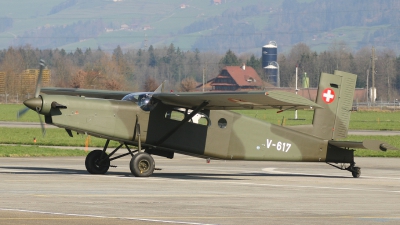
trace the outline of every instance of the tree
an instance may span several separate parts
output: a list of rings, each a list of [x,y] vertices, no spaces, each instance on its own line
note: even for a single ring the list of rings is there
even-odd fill
[[[157,64],[157,59],[155,55],[153,46],[151,44],[148,50],[149,56],[149,64],[147,64],[151,67],[155,67]]]
[[[329,47],[329,49],[333,56],[333,63],[335,67],[333,68],[336,70],[349,71],[350,73],[350,62],[349,57],[351,53],[350,54],[350,49],[348,45],[343,41],[334,41]]]
[[[109,79],[105,81],[105,88],[108,90],[121,90],[122,86],[121,82],[114,79]]]
[[[226,53],[224,57],[220,60],[220,64],[223,66],[239,66],[240,64],[240,62],[234,52],[233,52],[229,49]]]
[[[187,78],[186,78],[182,80],[180,86],[180,90],[184,92],[188,92],[192,91],[196,88],[197,84],[197,82],[191,77]]]
[[[394,51],[390,49],[386,49],[378,52],[377,56],[378,58],[376,62],[376,75],[375,80],[376,78],[377,96],[381,99],[385,99],[389,102],[393,100],[392,96],[397,95],[397,91],[394,90],[394,82],[392,82],[396,76],[396,67],[395,63],[396,61],[396,57]]]
[[[371,86],[371,48],[369,47],[364,47],[356,52],[354,56],[355,57],[354,61],[355,63],[356,71],[352,71],[358,75],[357,80],[357,87],[362,88],[367,87],[367,82],[368,82],[369,82],[369,86]],[[367,76],[368,76],[369,76],[369,80],[367,81]],[[367,70],[369,74],[367,75],[367,74]]]
[[[69,87],[70,79],[71,79],[71,75],[74,74],[77,69],[72,60],[64,55],[65,51],[61,51],[59,52],[55,52],[53,61],[55,62],[51,68],[52,74],[52,82],[54,86],[59,87]]]
[[[86,77],[85,79],[86,74],[85,72],[80,70],[79,72],[74,75],[73,76],[71,80],[70,86],[72,86],[74,88],[84,88],[85,86],[85,81]]]
[[[5,92],[11,94],[15,94],[20,93],[21,81],[21,79],[18,79],[21,72],[25,69],[23,56],[21,54],[18,50],[11,47],[9,48],[8,48],[5,54],[3,62],[1,64],[2,71],[4,71],[6,75],[5,80],[5,89],[4,87]]]
[[[144,91],[147,92],[151,92],[156,90],[159,85],[156,83],[155,79],[154,79],[150,77],[148,77],[145,82],[144,85]]]
[[[85,56],[80,48],[77,48],[75,52],[74,51],[74,55],[73,59],[76,64],[81,67],[82,66],[84,65],[85,60]]]
[[[253,53],[250,58],[246,61],[246,65],[251,67],[255,69],[259,75],[261,75],[263,71],[263,69],[261,63],[261,58],[256,58]]]

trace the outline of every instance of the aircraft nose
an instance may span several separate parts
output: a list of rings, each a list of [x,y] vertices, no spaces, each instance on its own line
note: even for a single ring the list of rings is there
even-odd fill
[[[42,100],[39,96],[39,98],[32,98],[27,100],[23,102],[24,105],[33,110],[36,111],[37,108],[41,109],[42,105]]]

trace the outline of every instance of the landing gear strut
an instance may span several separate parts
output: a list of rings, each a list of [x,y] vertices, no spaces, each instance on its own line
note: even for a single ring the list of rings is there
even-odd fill
[[[351,172],[353,177],[355,178],[359,178],[361,174],[361,168],[359,167],[355,167],[355,162],[349,163],[351,164],[347,167],[345,167],[343,163],[341,166],[337,166],[332,164],[328,162],[326,163],[332,166],[341,170],[346,170]]]
[[[109,154],[105,153],[107,148],[110,140],[107,140],[103,149],[104,150],[94,150],[89,153],[86,158],[85,163],[86,168],[89,173],[94,174],[105,174],[108,170],[110,166],[110,162],[116,159],[129,155],[131,155],[132,158],[130,162],[130,169],[133,175],[139,177],[147,177],[152,175],[155,169],[155,162],[152,156],[145,152],[140,152],[139,149],[133,151],[129,148],[127,144],[120,144],[120,145]],[[127,149],[128,153],[123,154],[113,157],[112,156],[124,145]]]

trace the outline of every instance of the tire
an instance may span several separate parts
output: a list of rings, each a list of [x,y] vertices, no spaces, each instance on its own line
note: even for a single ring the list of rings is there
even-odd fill
[[[359,178],[361,174],[361,169],[358,167],[354,167],[352,171],[352,176],[355,178]]]
[[[155,163],[154,160],[150,154],[143,152],[137,154],[133,157],[132,158],[130,162],[130,169],[132,174],[137,177],[148,177],[152,175],[154,171],[155,167]]]
[[[110,161],[108,155],[101,150],[92,150],[87,156],[85,161],[85,165],[88,172],[92,174],[105,174],[108,170],[110,166]],[[103,156],[103,158],[101,161],[101,157]],[[101,164],[98,163],[100,162]]]

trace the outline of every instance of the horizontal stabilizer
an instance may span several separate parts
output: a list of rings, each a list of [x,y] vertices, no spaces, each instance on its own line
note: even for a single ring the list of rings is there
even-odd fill
[[[342,148],[356,148],[363,149],[378,150],[382,151],[391,150],[398,150],[397,148],[381,141],[377,140],[364,140],[363,142],[347,141],[336,141],[330,140],[332,141],[328,141],[328,143],[334,146]]]

